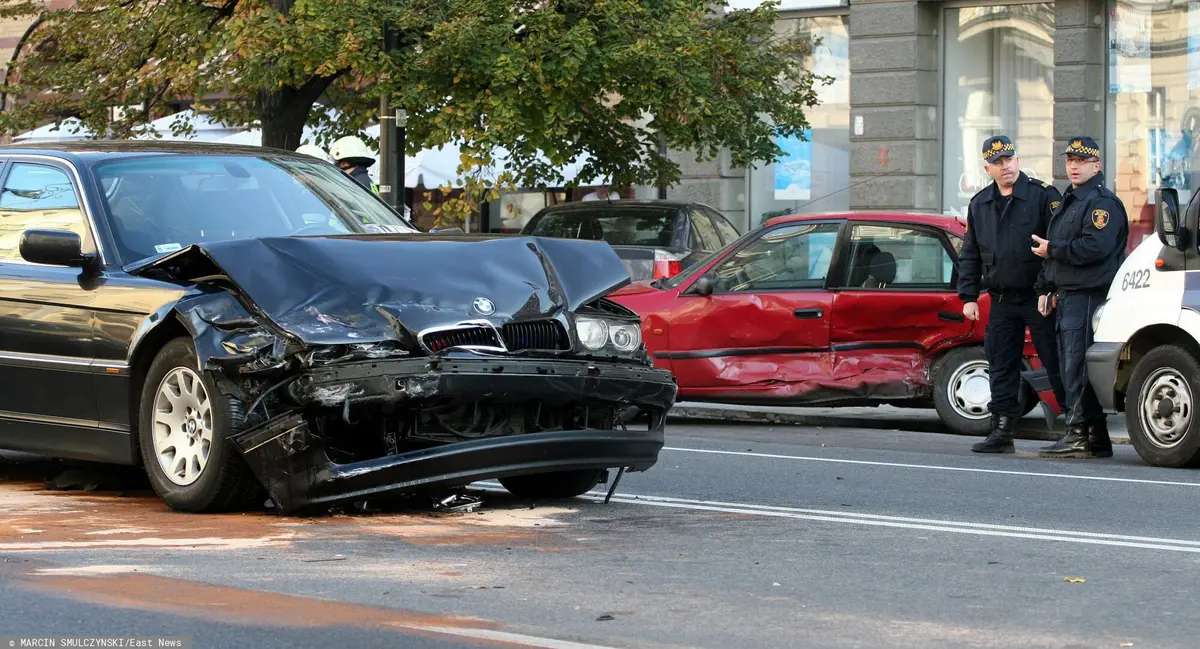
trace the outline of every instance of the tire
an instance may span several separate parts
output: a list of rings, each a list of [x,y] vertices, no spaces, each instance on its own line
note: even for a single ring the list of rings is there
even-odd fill
[[[598,484],[602,476],[602,470],[577,470],[501,478],[500,482],[510,493],[518,497],[536,499],[556,499],[576,497],[589,491]]]
[[[1141,458],[1151,466],[1176,468],[1200,466],[1200,424],[1197,420],[1196,403],[1197,391],[1200,387],[1200,364],[1189,350],[1174,344],[1151,349],[1135,366],[1126,394],[1126,417],[1131,443]],[[1160,414],[1164,408],[1171,408],[1172,414],[1164,416]]]
[[[192,512],[222,511],[245,505],[263,492],[228,437],[241,429],[245,415],[240,403],[221,394],[208,376],[199,370],[197,356],[192,341],[187,338],[177,338],[166,344],[158,353],[149,368],[142,389],[137,413],[139,445],[145,470],[155,492],[173,509]],[[179,429],[171,430],[165,422],[176,419],[175,412],[180,422]],[[169,441],[161,437],[169,431],[178,437]],[[179,444],[188,460],[180,457],[180,450],[171,444]],[[160,440],[161,456],[156,450],[156,437]],[[181,472],[168,471],[164,463]],[[195,414],[186,410],[194,405]]]
[[[976,436],[988,435],[991,427],[991,414],[987,407],[990,397],[990,388],[986,357],[982,347],[971,346],[953,349],[942,356],[934,363],[931,373],[933,387],[934,407],[942,421],[956,434]]]
[[[1021,413],[1021,417],[1028,415],[1040,404],[1040,399],[1037,394],[1029,384],[1022,381],[1018,398]]]

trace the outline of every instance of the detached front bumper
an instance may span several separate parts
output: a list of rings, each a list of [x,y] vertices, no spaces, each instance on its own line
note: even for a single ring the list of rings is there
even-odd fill
[[[639,430],[596,428],[521,433],[463,441],[343,464],[333,463],[303,408],[281,415],[232,438],[235,444],[282,511],[293,512],[312,506],[434,487],[465,485],[478,480],[547,472],[625,467],[634,472],[652,468],[664,443],[664,422],[677,394],[675,380],[667,371],[584,361],[516,359],[409,359],[353,363],[314,369],[299,378],[292,397],[309,408],[343,407],[348,414],[360,408],[420,408],[441,403],[467,403],[477,400],[502,403],[578,404],[634,410],[647,416],[648,423]]]
[[[1089,381],[1103,410],[1107,412],[1116,412],[1116,379],[1120,364],[1120,358],[1126,347],[1125,343],[1112,343],[1104,342],[1092,344],[1086,352],[1087,373]]]

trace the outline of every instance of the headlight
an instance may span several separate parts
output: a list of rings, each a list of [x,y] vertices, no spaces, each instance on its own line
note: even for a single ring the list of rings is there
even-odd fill
[[[623,325],[616,325],[610,328],[610,338],[613,345],[618,351],[627,353],[635,351],[641,343],[641,339],[640,326],[636,324],[627,324]]]
[[[581,317],[576,319],[576,327],[581,344],[586,348],[593,351],[597,351],[603,348],[608,341],[609,337],[609,329],[608,324],[605,320]]]
[[[1106,302],[1100,305],[1095,311],[1092,317],[1091,322],[1092,330],[1094,334],[1098,329],[1102,314],[1105,307]]]
[[[636,352],[642,345],[641,323],[586,316],[576,318],[575,326],[580,344],[589,352],[614,353],[627,355]]]

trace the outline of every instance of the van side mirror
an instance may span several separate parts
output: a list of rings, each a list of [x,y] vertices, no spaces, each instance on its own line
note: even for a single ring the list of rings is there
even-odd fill
[[[19,251],[23,259],[31,263],[82,268],[89,266],[93,262],[93,257],[83,254],[80,235],[70,231],[45,229],[46,230],[27,230],[23,232],[19,245]]]
[[[1187,232],[1181,227],[1178,197],[1177,189],[1169,188],[1161,188],[1156,190],[1155,223],[1156,232],[1160,240],[1165,246],[1182,251],[1186,248]]]
[[[707,296],[712,294],[714,290],[714,283],[711,276],[706,274],[697,279],[693,286],[693,290],[697,295]]]

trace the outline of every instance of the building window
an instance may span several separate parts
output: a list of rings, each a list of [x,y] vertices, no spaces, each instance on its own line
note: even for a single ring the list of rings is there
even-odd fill
[[[1053,177],[1054,35],[1055,14],[1053,3],[951,8],[943,12],[944,35],[943,189],[942,206],[946,213],[965,215],[970,199],[992,181],[983,168],[981,149],[983,141],[995,135],[1008,135],[1016,146],[1022,169],[1030,176],[1048,180]]]
[[[1124,203],[1130,222],[1130,250],[1148,236],[1153,236],[1154,189],[1161,187],[1176,188],[1184,205],[1194,195],[1200,183],[1200,7],[1200,3],[1165,4],[1120,0],[1109,3],[1107,31],[1107,144],[1104,159],[1108,185]]]
[[[776,162],[757,166],[748,171],[748,196],[749,228],[757,227],[767,218],[784,214],[848,209],[850,111],[849,106],[849,68],[847,18],[843,16],[780,19],[776,23],[776,33],[790,36],[799,35],[818,39],[808,67],[815,74],[832,77],[835,81],[815,87],[820,103],[806,112],[811,129],[806,140],[791,138],[777,142],[786,153]]]

